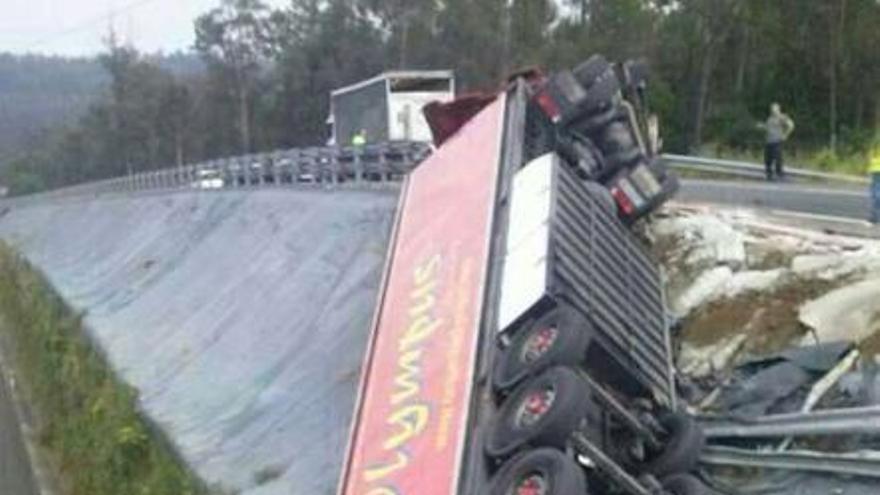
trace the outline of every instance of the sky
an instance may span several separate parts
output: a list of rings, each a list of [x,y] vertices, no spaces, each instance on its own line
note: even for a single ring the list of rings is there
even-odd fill
[[[186,50],[194,43],[193,26],[194,19],[219,4],[221,0],[0,0],[0,52],[25,53],[39,53],[72,56],[93,55],[103,50],[103,42],[112,24],[119,38],[132,44],[142,51],[147,52]],[[290,0],[263,0],[267,5],[278,7],[289,4]]]

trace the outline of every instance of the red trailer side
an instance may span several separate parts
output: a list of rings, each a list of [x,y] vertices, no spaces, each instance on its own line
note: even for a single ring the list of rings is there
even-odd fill
[[[373,326],[370,346],[362,375],[361,389],[347,458],[339,488],[339,495],[453,495],[458,484],[468,419],[487,273],[504,122],[505,96],[501,95],[450,139],[410,175],[405,183],[380,301],[380,309]]]

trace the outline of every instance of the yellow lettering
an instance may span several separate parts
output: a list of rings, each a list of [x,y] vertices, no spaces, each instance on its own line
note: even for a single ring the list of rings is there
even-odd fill
[[[393,391],[390,400],[393,409],[386,421],[390,431],[389,436],[382,444],[383,449],[388,452],[389,458],[385,461],[366,468],[363,473],[364,480],[369,484],[387,478],[394,473],[407,467],[411,460],[405,449],[407,443],[425,430],[430,416],[430,409],[427,404],[416,402],[421,391],[421,362],[424,352],[422,345],[441,325],[441,321],[433,318],[431,314],[437,302],[435,293],[438,285],[437,273],[441,265],[441,256],[435,255],[414,269],[414,286],[409,296],[410,307],[408,311],[410,321],[398,343],[397,373],[394,378]],[[399,495],[399,491],[391,485],[371,487],[366,495]]]
[[[421,265],[416,267],[414,275],[416,284],[421,285],[424,281],[429,280],[435,277],[437,270],[440,266],[441,258],[439,254],[434,255]]]
[[[391,403],[395,406],[415,395],[420,391],[419,375],[419,361],[423,351],[419,349],[401,354],[398,363],[400,370],[398,374],[395,378],[396,391],[392,396]]]
[[[367,468],[364,472],[364,477],[365,481],[370,482],[385,478],[394,472],[406,466],[409,460],[408,456],[404,453],[400,451],[394,451],[395,458],[388,462]]]
[[[414,319],[408,328],[401,340],[399,345],[401,349],[407,349],[418,344],[429,336],[440,326],[441,322],[429,316],[425,315]]]
[[[436,302],[434,294],[437,284],[436,278],[417,285],[410,295],[412,302],[412,306],[409,311],[409,315],[413,317],[421,315],[427,312],[434,307]]]
[[[369,490],[366,495],[398,495],[399,493],[398,491],[392,488],[388,487],[376,487]]]
[[[429,411],[427,406],[422,404],[416,404],[403,407],[391,414],[387,421],[390,425],[398,427],[399,431],[384,442],[383,447],[387,450],[391,450],[396,449],[401,446],[420,433],[426,426],[429,415]]]

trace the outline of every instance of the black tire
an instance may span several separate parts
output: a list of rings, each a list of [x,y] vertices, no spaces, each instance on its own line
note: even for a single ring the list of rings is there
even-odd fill
[[[670,495],[710,495],[709,489],[698,479],[694,476],[689,474],[677,474],[663,479],[662,484],[665,491]]]
[[[597,143],[602,152],[607,155],[612,155],[628,151],[634,149],[639,149],[633,135],[632,131],[626,122],[616,121],[611,123],[602,130],[600,139]]]
[[[641,160],[642,156],[641,149],[634,147],[616,153],[610,154],[605,157],[607,162],[612,166],[613,170],[618,171],[625,168],[629,168]]]
[[[591,56],[585,61],[579,65],[572,71],[576,79],[584,88],[588,88],[603,74],[611,68],[611,64],[601,55],[596,54]]]
[[[519,386],[503,404],[488,428],[485,449],[487,456],[498,459],[507,458],[526,446],[539,447],[552,447],[564,449],[570,436],[578,427],[587,414],[590,400],[588,387],[573,369],[562,367],[553,367]],[[546,407],[539,412],[529,407],[535,397],[543,398],[552,395],[552,400],[545,401]]]
[[[541,477],[543,482],[547,482],[545,495],[588,495],[586,477],[581,468],[571,459],[556,449],[543,448],[525,452],[505,463],[492,479],[488,495],[508,495],[516,493],[515,489],[521,483],[536,475]]]
[[[613,71],[609,70],[602,74],[587,91],[587,95],[580,106],[583,112],[590,114],[594,114],[614,106],[615,97],[620,91],[620,83]]]
[[[592,326],[572,310],[565,308],[558,308],[534,321],[527,322],[523,328],[518,329],[512,343],[503,351],[496,361],[493,372],[493,387],[496,392],[503,393],[509,391],[529,377],[536,375],[546,369],[556,365],[572,366],[580,363],[584,358],[589,339],[593,332]],[[556,334],[549,346],[544,348],[539,356],[529,350],[539,333],[554,330]]]
[[[572,122],[569,127],[580,133],[593,137],[605,127],[613,122],[624,118],[619,108],[612,106],[597,114],[585,116],[578,119]]]
[[[665,413],[658,420],[667,433],[661,452],[649,452],[647,457],[640,467],[640,471],[662,478],[675,474],[688,472],[696,467],[700,453],[705,445],[705,439],[701,426],[691,417],[682,413]]]

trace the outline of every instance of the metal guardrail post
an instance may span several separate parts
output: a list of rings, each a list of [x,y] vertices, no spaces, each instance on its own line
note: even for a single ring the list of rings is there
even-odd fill
[[[331,184],[335,187],[341,182],[342,168],[339,159],[339,155],[338,150],[328,156],[326,163],[322,160],[318,160],[320,164],[327,167],[331,176]]]
[[[354,168],[354,180],[356,184],[364,180],[364,164],[363,160],[364,156],[364,146],[352,150],[352,154],[353,160],[352,165]]]
[[[238,188],[237,180],[232,169],[231,165],[230,160],[226,159],[218,160],[220,167],[223,171],[224,179],[224,185],[227,187]],[[227,186],[226,181],[230,182]]]
[[[256,155],[256,162],[259,166],[256,169],[258,176],[257,184],[261,187],[265,186],[267,182],[266,181],[269,166],[269,162],[264,154]]]

